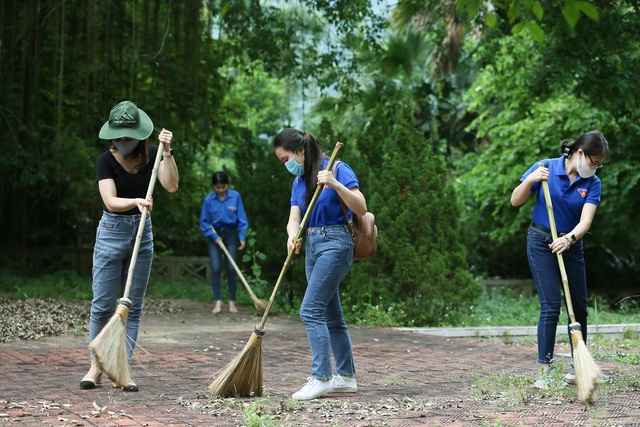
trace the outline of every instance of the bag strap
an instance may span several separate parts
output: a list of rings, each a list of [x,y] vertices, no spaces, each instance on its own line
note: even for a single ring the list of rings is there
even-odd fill
[[[338,193],[338,197],[340,202],[346,219],[352,236],[355,236],[354,230],[354,226],[353,222],[350,218],[345,204],[341,198]],[[340,162],[342,161],[336,160],[335,164],[334,164],[332,172],[334,176],[337,180],[337,167]]]

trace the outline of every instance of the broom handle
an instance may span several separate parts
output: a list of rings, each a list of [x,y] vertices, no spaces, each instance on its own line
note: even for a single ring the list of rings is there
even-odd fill
[[[221,238],[217,243],[224,252],[227,258],[231,263],[242,282],[249,293],[253,301],[258,299],[251,289],[244,276],[233,258],[228,251]],[[212,224],[210,224],[211,230],[217,234]]]
[[[148,214],[148,206],[144,206],[142,212],[140,222],[138,228],[130,265],[128,271],[124,294],[122,299],[130,303],[128,298],[133,278],[133,274],[137,260],[141,240]],[[161,159],[163,155],[164,143],[160,141],[159,143],[157,152],[152,171],[151,177],[145,199],[146,200],[151,197],[154,189],[160,163]]]
[[[562,254],[558,252],[556,252],[557,257],[562,280],[562,283],[565,295],[568,313],[572,323],[576,323],[575,317],[570,294],[567,275]],[[543,179],[542,184],[550,225],[551,232],[553,240],[556,240],[558,237],[553,210],[552,202],[549,189],[548,182]],[[541,162],[538,167],[544,166]]]
[[[282,269],[275,285],[260,323],[256,328],[258,331],[262,331],[279,287],[293,256],[295,248],[288,252],[288,254]],[[300,223],[294,239],[294,244],[300,239],[309,217],[315,205],[323,186],[319,183],[315,190],[307,210]],[[337,142],[333,150],[326,168],[325,170],[330,171],[337,157],[339,152],[343,146],[343,143]]]

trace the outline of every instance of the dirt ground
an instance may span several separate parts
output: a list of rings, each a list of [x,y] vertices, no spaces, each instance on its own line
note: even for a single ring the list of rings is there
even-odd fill
[[[208,387],[216,373],[241,351],[259,319],[247,308],[236,314],[211,315],[211,305],[181,301],[172,303],[170,310],[150,310],[144,313],[134,362],[131,367],[133,378],[140,387],[138,393],[126,393],[107,384],[93,390],[81,390],[78,384],[88,367],[87,333],[0,343],[0,426],[309,426],[640,426],[639,368],[610,362],[598,363],[613,378],[611,383],[600,387],[595,405],[578,402],[573,389],[540,391],[531,387],[537,373],[535,344],[505,344],[479,339],[457,338],[451,339],[384,328],[351,328],[359,391],[353,394],[333,394],[313,401],[301,402],[290,399],[291,394],[299,389],[309,374],[310,354],[304,329],[297,317],[279,314],[268,318],[263,345],[264,392],[262,397],[218,399],[210,395]],[[561,360],[569,350],[558,345],[557,351]]]

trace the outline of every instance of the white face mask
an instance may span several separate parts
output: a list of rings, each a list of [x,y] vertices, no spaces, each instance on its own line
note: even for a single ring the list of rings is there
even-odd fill
[[[593,168],[588,165],[586,161],[586,157],[583,152],[583,154],[577,158],[577,169],[578,173],[581,178],[588,178],[595,174],[597,170]]]

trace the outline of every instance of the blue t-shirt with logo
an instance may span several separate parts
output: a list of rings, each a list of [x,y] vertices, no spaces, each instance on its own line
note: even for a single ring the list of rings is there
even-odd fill
[[[601,180],[595,175],[585,179],[579,176],[572,184],[564,168],[564,156],[558,158],[541,161],[549,170],[549,178],[548,182],[552,202],[554,217],[558,233],[568,233],[579,223],[583,207],[586,202],[598,206],[601,199]],[[541,182],[535,182],[530,189],[532,193],[538,192],[532,218],[535,223],[550,228],[550,226],[544,193],[541,189]],[[522,175],[521,182],[530,174],[538,168],[540,161],[534,164],[529,170]]]
[[[312,228],[340,224],[347,224],[339,197],[335,190],[325,185],[320,193],[312,212],[308,220],[307,227]],[[306,212],[307,208],[305,199],[306,191],[304,176],[300,176],[295,179],[293,183],[290,202],[291,206],[298,206],[301,210],[303,217]],[[359,187],[359,181],[350,166],[340,161],[335,170],[337,180],[349,189]],[[322,169],[325,169],[328,163],[328,158],[322,158]],[[347,206],[347,211],[350,217],[352,217],[352,213]]]

